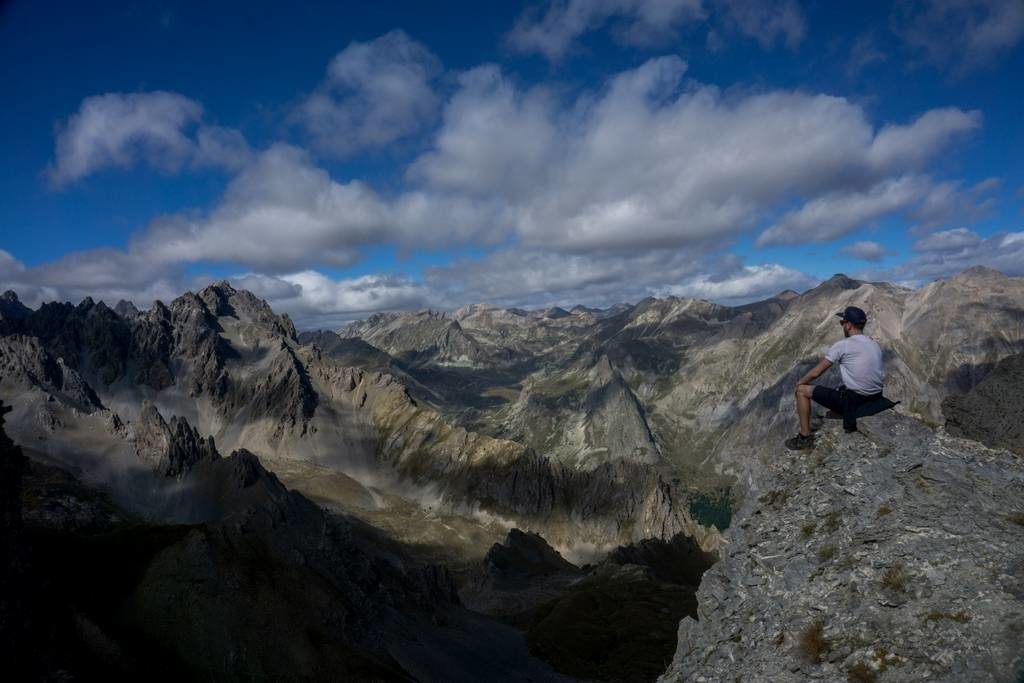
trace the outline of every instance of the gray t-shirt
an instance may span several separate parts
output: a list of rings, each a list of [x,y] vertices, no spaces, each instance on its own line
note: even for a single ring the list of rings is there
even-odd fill
[[[849,389],[862,394],[873,394],[881,392],[883,387],[883,376],[882,351],[878,343],[864,334],[857,334],[843,339],[833,345],[824,356],[834,364],[838,363],[843,383]]]

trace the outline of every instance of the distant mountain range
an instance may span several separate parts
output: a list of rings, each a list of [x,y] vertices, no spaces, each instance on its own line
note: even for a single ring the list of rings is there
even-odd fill
[[[886,357],[886,391],[909,417],[1000,448],[1017,446],[1021,403],[1014,393],[1024,349],[1024,280],[978,267],[916,290],[836,276],[813,289],[735,307],[672,297],[610,307],[525,311],[478,304],[450,312],[382,313],[337,330],[302,331],[255,296],[223,282],[141,311],[129,302],[50,303],[29,310],[12,291],[0,296],[0,398],[10,407],[5,430],[26,455],[1,460],[11,563],[0,568],[44,620],[77,625],[73,641],[124,670],[144,675],[161,650],[180,674],[244,678],[286,674],[471,679],[495,676],[494,660],[508,679],[559,680],[561,676],[530,655],[519,632],[462,607],[516,620],[532,649],[561,672],[585,677],[651,675],[668,661],[677,619],[696,615],[695,585],[722,546],[721,530],[732,509],[751,514],[754,495],[778,473],[779,441],[795,429],[792,384],[842,335],[834,313],[854,304],[865,309]],[[642,604],[628,625],[630,645],[607,649],[604,659],[585,656],[568,633],[583,627],[610,639],[608,600]],[[43,585],[73,586],[62,568],[70,562],[99,577],[108,572],[94,545],[137,573],[98,581],[95,601],[71,593],[47,602]],[[63,637],[24,617],[36,646]],[[282,647],[263,651],[259,644],[270,634]],[[743,557],[727,565],[742,576]],[[49,662],[45,647],[31,656]]]
[[[803,294],[787,291],[763,301],[732,308],[694,299],[650,299],[605,310],[577,308],[526,312],[476,304],[448,314],[429,312],[377,315],[337,331],[338,339],[322,331],[315,339],[325,347],[363,342],[388,355],[374,359],[375,365],[401,375],[410,390],[468,429],[529,446],[539,453],[582,470],[620,459],[678,469],[690,483],[711,484],[716,473],[737,476],[758,454],[764,439],[777,438],[794,428],[791,386],[842,334],[834,314],[849,305],[861,306],[871,317],[867,330],[886,351],[886,393],[903,403],[903,409],[935,425],[944,422],[942,403],[947,396],[969,391],[1002,359],[1024,351],[1024,281],[986,268],[974,268],[916,290],[885,283],[860,282],[839,274]],[[839,383],[835,369],[821,381]]]
[[[713,547],[717,535],[692,519],[687,494],[733,486],[738,494],[758,462],[764,442],[793,430],[792,384],[841,334],[834,313],[852,304],[864,308],[871,319],[867,329],[886,349],[886,390],[909,413],[934,424],[943,422],[943,399],[972,389],[1000,360],[1024,351],[1024,280],[979,267],[916,290],[836,276],[803,294],[787,291],[764,301],[735,307],[673,297],[598,310],[584,307],[525,311],[478,304],[450,312],[381,313],[339,330],[297,333],[290,320],[253,295],[223,282],[141,311],[126,301],[111,309],[102,302],[50,303],[30,311],[9,291],[0,300],[1,389],[15,407],[8,428],[21,443],[53,460],[101,457],[131,464],[151,460],[168,476],[178,476],[189,466],[147,445],[148,423],[165,422],[170,433],[211,439],[223,451],[246,449],[281,471],[300,491],[313,466],[351,477],[346,489],[374,485],[485,512],[541,532],[552,542],[618,543],[685,531]]]

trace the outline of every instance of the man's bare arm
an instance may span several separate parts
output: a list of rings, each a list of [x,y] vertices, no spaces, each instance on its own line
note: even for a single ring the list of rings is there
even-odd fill
[[[803,376],[797,383],[797,386],[809,384],[831,367],[832,362],[825,357],[823,360]]]

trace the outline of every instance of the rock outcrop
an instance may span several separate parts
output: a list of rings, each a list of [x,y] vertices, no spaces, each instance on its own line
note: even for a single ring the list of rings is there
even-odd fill
[[[93,390],[77,371],[67,365],[62,358],[56,358],[44,348],[37,338],[20,335],[0,336],[0,378],[7,378],[9,382],[24,390],[37,389],[49,398],[60,401],[75,409],[89,413],[103,408],[100,400]]]
[[[186,419],[174,415],[168,425],[153,403],[146,403],[134,425],[132,440],[140,457],[150,462],[157,473],[166,477],[179,477],[188,473],[194,466],[203,461],[214,461],[221,458],[215,446],[213,437],[202,437],[196,429],[190,426]]]
[[[353,323],[338,332],[343,338],[360,338],[411,365],[430,363],[446,365],[470,365],[487,361],[484,351],[474,337],[463,329],[459,322],[445,313],[432,311],[425,311],[412,314],[377,314],[364,321]]]
[[[544,577],[563,574],[576,574],[579,570],[566,560],[539,535],[512,529],[503,543],[493,545],[483,560],[485,581],[488,586],[500,590],[524,589]]]
[[[946,422],[945,426],[948,433],[976,440],[995,448],[1005,448],[1020,455],[1024,454],[1024,354],[1018,354],[1004,359],[995,365],[974,388],[964,394],[952,394],[943,401],[942,407]]]
[[[5,331],[8,326],[15,327],[21,321],[28,317],[33,312],[21,302],[14,291],[6,290],[0,297],[0,331]]]
[[[676,658],[660,680],[887,681],[1017,680],[1024,671],[1024,464],[1015,454],[944,435],[907,416],[887,412],[859,421],[860,432],[846,436],[833,420],[825,423],[813,452],[794,454],[776,446],[770,469],[729,530],[720,561],[705,574],[698,593],[699,616],[681,621]]]
[[[694,541],[680,534],[671,540],[651,539],[615,549],[599,564],[576,567],[565,560],[541,536],[512,529],[503,543],[492,546],[473,580],[459,591],[466,604],[483,613],[501,616],[525,630],[532,651],[564,674],[587,680],[610,681],[649,681],[662,671],[675,646],[675,627],[681,615],[696,615],[695,591],[701,576],[714,561],[714,557],[701,551]]]

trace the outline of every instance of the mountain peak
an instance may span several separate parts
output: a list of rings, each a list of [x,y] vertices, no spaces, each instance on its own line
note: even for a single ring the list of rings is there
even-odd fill
[[[1003,280],[1007,278],[1005,274],[998,270],[988,267],[980,265],[976,265],[969,268],[956,275],[953,279],[991,280],[994,279]]]
[[[214,314],[218,316],[234,315],[234,308],[230,305],[229,300],[237,291],[225,280],[221,280],[210,285],[201,290],[198,294],[199,298],[203,300]]]
[[[569,312],[558,306],[554,306],[545,310],[542,315],[544,318],[555,319],[572,316]]]
[[[234,293],[237,291],[227,279],[222,279],[211,283],[202,291],[213,290],[229,294]]]
[[[842,273],[838,273],[805,293],[816,292],[836,292],[846,290],[851,290],[859,288],[863,283],[848,276]]]
[[[113,311],[123,318],[133,318],[139,315],[139,310],[131,301],[123,300],[118,301]]]
[[[30,315],[32,311],[21,303],[16,293],[11,290],[6,290],[0,297],[0,319],[22,320]]]
[[[837,273],[824,283],[834,285],[846,289],[856,289],[862,284],[860,281],[853,279],[842,273]]]

